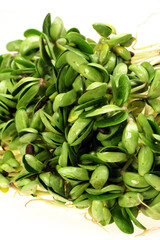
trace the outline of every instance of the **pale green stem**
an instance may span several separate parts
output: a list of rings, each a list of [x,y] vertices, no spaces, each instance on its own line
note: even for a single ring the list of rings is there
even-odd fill
[[[133,161],[134,159],[132,156],[126,163],[122,169],[121,172],[122,176],[123,175]]]
[[[133,98],[138,98],[147,99],[148,97],[148,95],[140,94],[131,94],[130,97]]]
[[[131,93],[133,93],[142,89],[146,86],[146,83],[145,83],[141,85],[132,89],[131,88]]]
[[[56,42],[56,45],[60,50],[65,51],[67,48]]]

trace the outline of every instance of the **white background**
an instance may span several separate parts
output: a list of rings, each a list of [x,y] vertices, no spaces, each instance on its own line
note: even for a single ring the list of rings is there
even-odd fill
[[[73,27],[77,27],[84,35],[97,41],[99,37],[96,32],[91,28],[94,22],[110,23],[115,27],[118,33],[126,32],[131,33],[135,36],[138,27],[137,41],[138,40],[137,46],[152,44],[160,42],[160,3],[158,0],[146,1],[137,0],[131,1],[123,0],[119,1],[113,0],[108,1],[99,0],[95,1],[83,0],[76,1],[70,0],[64,1],[60,0],[52,1],[47,0],[41,1],[28,0],[24,1],[13,0],[15,1],[3,1],[0,5],[0,52],[1,54],[6,52],[5,46],[8,41],[19,39],[23,39],[23,32],[29,28],[36,28],[41,31],[43,19],[49,11],[52,15],[52,21],[57,16],[62,17],[66,29]],[[107,232],[98,226],[85,219],[81,210],[59,208],[39,201],[35,201],[28,204],[27,207],[24,207],[25,203],[32,198],[18,195],[14,196],[14,191],[10,190],[7,194],[0,193],[0,236],[6,240],[13,239],[25,239],[36,239],[40,240],[45,239],[63,239],[72,240],[83,239],[89,240],[106,239],[110,240],[115,239],[131,239],[144,240],[154,238],[159,239],[160,230],[156,230],[143,237],[134,237],[143,231],[136,228],[134,234],[130,236],[123,234],[113,225],[106,227]],[[160,221],[155,221],[140,215],[138,219],[141,219],[143,224],[150,228],[156,227],[160,226]],[[146,21],[145,26],[143,23]]]

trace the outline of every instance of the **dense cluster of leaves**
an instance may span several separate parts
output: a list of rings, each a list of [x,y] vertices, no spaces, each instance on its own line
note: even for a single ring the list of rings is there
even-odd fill
[[[93,27],[101,37],[98,43],[82,35],[77,28],[65,29],[62,20],[57,16],[52,23],[50,13],[44,19],[42,31],[34,29],[29,29],[24,32],[25,39],[12,41],[7,44],[7,50],[11,53],[0,55],[0,124],[1,134],[0,185],[2,191],[6,190],[10,183],[24,194],[36,197],[46,192],[52,195],[55,201],[62,204],[70,202],[78,208],[86,208],[94,220],[103,225],[114,223],[125,233],[134,233],[133,223],[142,229],[146,228],[136,219],[139,208],[146,215],[155,219],[160,219],[160,173],[159,169],[160,157],[160,69],[156,68],[146,61],[136,64],[132,63],[133,52],[128,50],[135,39],[131,34],[116,34],[114,27],[96,22]],[[149,205],[149,209],[143,206],[143,202]]]

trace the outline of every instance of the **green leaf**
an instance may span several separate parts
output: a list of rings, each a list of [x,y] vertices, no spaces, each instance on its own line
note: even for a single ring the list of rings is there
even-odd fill
[[[43,27],[42,25],[43,33],[44,33],[49,37],[50,37],[50,33],[51,21],[51,15],[52,14],[48,13],[45,18],[43,22]]]
[[[118,91],[117,103],[118,101],[118,106],[122,106],[129,98],[131,90],[131,84],[129,79],[127,75],[125,74],[124,74],[120,76],[118,86],[117,93]]]
[[[26,170],[30,173],[36,173],[41,172],[44,166],[44,164],[33,156],[29,154],[25,154],[22,159],[22,161]]]
[[[130,218],[136,226],[140,228],[141,229],[146,230],[146,227],[141,224],[136,218],[133,214],[131,210],[129,209],[131,208],[125,208],[126,211]]]
[[[39,90],[39,88],[38,84],[34,84],[34,85],[30,87],[26,93],[24,93],[24,96],[22,91],[20,98],[18,100],[17,109],[21,108],[22,107],[26,107],[37,94]]]

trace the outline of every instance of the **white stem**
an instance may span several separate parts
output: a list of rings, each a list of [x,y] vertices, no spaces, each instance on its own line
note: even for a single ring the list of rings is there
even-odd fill
[[[157,44],[155,45],[146,46],[142,48],[144,50],[138,50],[136,49],[133,51],[135,55],[133,56],[131,60],[132,64],[139,64],[144,61],[148,61],[149,62],[153,65],[156,65],[160,63],[160,44]],[[152,48],[153,46],[155,47],[156,45],[156,48]]]

